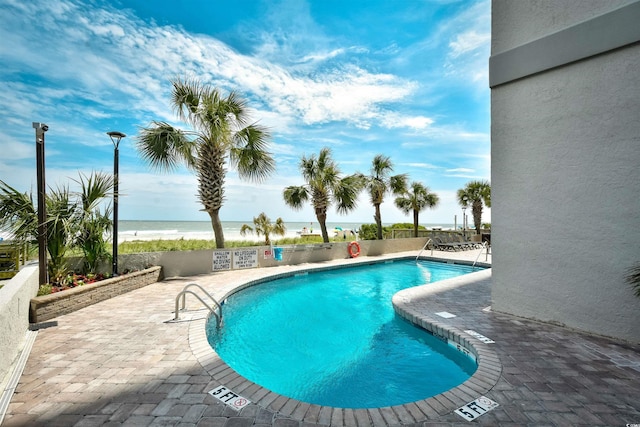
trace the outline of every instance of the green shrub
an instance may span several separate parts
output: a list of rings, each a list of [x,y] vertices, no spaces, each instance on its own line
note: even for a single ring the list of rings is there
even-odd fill
[[[50,284],[43,284],[45,285],[40,285],[37,295],[38,296],[48,295],[52,293],[52,285]]]
[[[362,240],[377,240],[377,224],[362,224],[360,228],[359,238]],[[390,237],[391,231],[391,227],[387,226],[382,227],[383,234],[383,238],[386,239]]]

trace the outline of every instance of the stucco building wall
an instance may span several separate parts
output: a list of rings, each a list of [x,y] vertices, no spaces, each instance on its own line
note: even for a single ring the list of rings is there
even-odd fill
[[[492,0],[492,60],[490,64],[492,95],[492,195],[493,310],[556,323],[598,334],[640,342],[640,302],[625,279],[629,268],[640,263],[640,35],[628,22],[639,22],[640,2],[567,0],[557,2]],[[605,52],[588,53],[604,37]],[[584,49],[586,58],[561,60]],[[550,62],[542,70],[535,68]]]

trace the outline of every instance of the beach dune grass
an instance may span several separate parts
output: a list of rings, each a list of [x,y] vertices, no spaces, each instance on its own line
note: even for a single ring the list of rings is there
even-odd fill
[[[182,251],[199,250],[216,249],[216,244],[215,240],[184,239],[168,240],[161,240],[136,240],[123,242],[118,245],[118,252],[122,254],[171,251]],[[275,246],[282,245],[323,243],[322,236],[300,236],[302,237],[285,238],[273,240],[272,244]],[[264,240],[243,240],[239,241],[225,241],[225,249],[243,247],[264,246]],[[344,239],[336,237],[331,241],[344,241]],[[353,237],[347,237],[347,240],[353,240]]]

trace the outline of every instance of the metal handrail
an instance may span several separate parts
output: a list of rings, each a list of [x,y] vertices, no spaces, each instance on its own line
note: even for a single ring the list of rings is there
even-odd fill
[[[212,296],[201,286],[195,283],[190,283],[185,286],[181,292],[177,295],[175,303],[175,316],[174,320],[179,320],[179,314],[180,310],[184,310],[186,303],[186,294],[190,294],[196,297],[201,303],[207,307],[212,314],[216,317],[218,327],[221,323],[222,319],[222,308],[219,302]],[[216,312],[214,308],[205,301],[199,295],[192,291],[187,289],[191,287],[196,287],[202,291],[212,301],[214,306],[217,308],[219,313]],[[180,301],[182,299],[182,307],[179,309]]]
[[[432,239],[430,238],[429,238],[419,253],[416,257],[416,261],[418,260],[421,254],[426,248],[431,241],[432,243]],[[433,247],[432,245],[431,252],[432,257],[433,255]]]
[[[478,254],[473,264],[472,265],[472,272],[479,258],[482,253],[482,249],[486,249],[486,256],[485,261],[488,261],[489,249],[486,241],[482,242],[482,248]]]

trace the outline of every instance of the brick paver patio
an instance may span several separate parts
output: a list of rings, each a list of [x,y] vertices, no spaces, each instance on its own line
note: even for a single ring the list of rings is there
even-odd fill
[[[418,425],[441,426],[468,425],[467,421],[449,409],[414,405],[408,410],[385,408],[370,411],[332,410],[268,395],[238,412],[210,396],[207,392],[220,385],[238,385],[243,383],[230,372],[228,384],[223,384],[211,375],[211,356],[197,341],[199,336],[198,324],[206,313],[202,310],[189,311],[179,322],[172,322],[175,297],[185,284],[195,281],[219,296],[241,283],[271,274],[311,267],[307,265],[236,271],[163,281],[55,319],[57,325],[40,329],[2,426],[210,426],[231,427],[256,426],[300,427],[316,424],[343,426],[390,425]],[[443,310],[455,314],[454,318],[437,320],[442,324],[461,330],[473,329],[496,342],[490,345],[499,358],[499,379],[485,395],[499,404],[497,408],[477,418],[473,423],[494,426],[623,426],[640,422],[640,346],[588,335],[563,328],[484,310],[491,305],[490,277],[465,286],[454,287],[426,295],[415,294],[411,299],[411,306],[430,317]],[[476,251],[451,254],[436,252],[438,256],[475,258]],[[197,308],[195,300],[188,299],[188,307]]]

